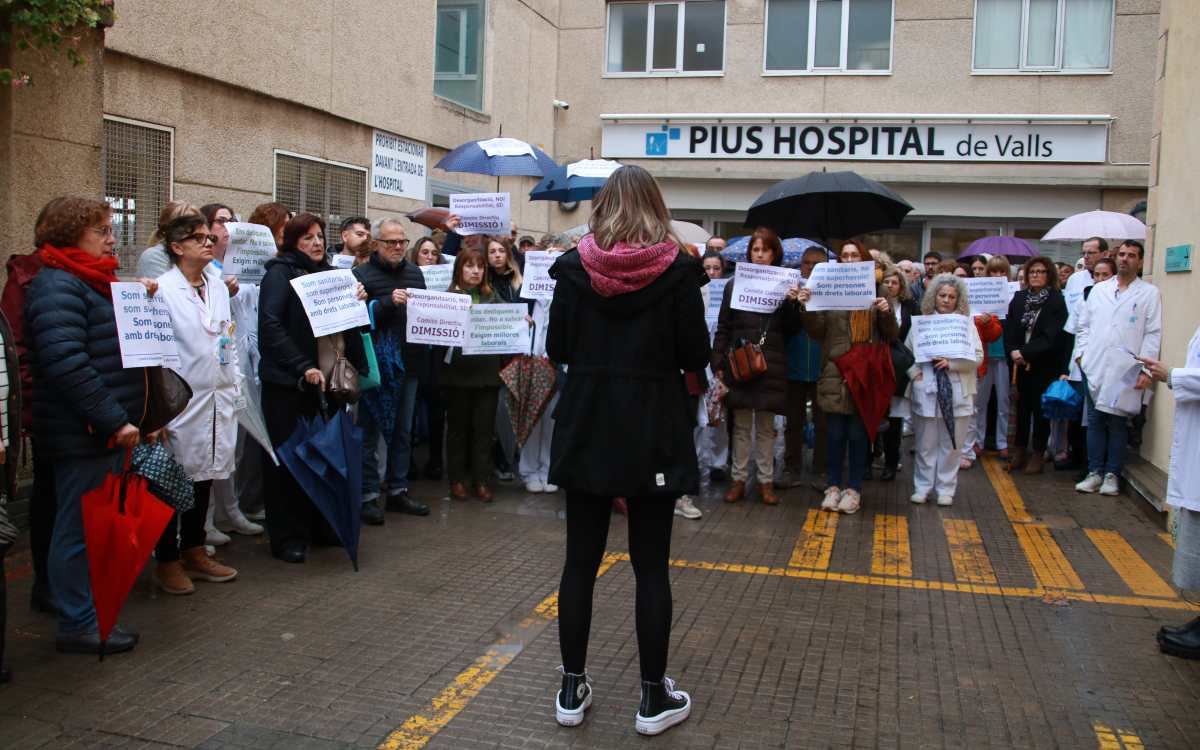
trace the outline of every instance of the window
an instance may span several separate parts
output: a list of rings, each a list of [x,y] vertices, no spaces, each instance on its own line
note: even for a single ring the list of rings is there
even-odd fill
[[[679,2],[631,2],[608,4],[607,74],[665,75],[696,73],[720,73],[724,66],[725,0],[683,0]]]
[[[329,242],[330,227],[336,227],[347,217],[366,215],[367,172],[365,168],[275,151],[275,184],[274,199],[292,211],[313,213],[323,218],[326,223],[326,241]]]
[[[891,72],[893,0],[768,0],[764,62],[764,70],[769,73],[784,73]]]
[[[435,73],[434,94],[480,112],[483,108],[483,50],[486,0],[438,0],[437,7],[435,39]]]
[[[976,0],[974,51],[974,67],[975,71],[1081,72],[1110,70],[1114,6],[1113,0]]]
[[[141,251],[150,244],[150,238],[156,229],[159,213],[172,196],[173,174],[173,132],[171,128],[114,117],[105,116],[103,152],[102,156],[105,200],[114,208],[112,220],[118,258],[124,271],[132,274]]]

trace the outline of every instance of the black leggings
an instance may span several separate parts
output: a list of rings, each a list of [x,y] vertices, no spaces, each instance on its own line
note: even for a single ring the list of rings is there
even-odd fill
[[[672,603],[668,567],[675,498],[663,496],[628,497],[628,520],[630,556],[636,579],[636,627],[642,681],[661,682],[665,673],[672,616]],[[613,498],[567,492],[567,548],[559,595],[559,631],[562,660],[566,673],[580,674],[585,671],[596,575],[605,553]]]
[[[172,562],[180,560],[180,551],[204,546],[206,539],[205,525],[211,492],[212,480],[194,482],[195,505],[186,512],[173,515],[161,535],[155,549],[155,557],[158,563]]]

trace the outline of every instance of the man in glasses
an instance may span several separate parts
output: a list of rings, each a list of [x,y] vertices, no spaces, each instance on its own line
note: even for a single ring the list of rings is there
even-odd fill
[[[1068,318],[1063,330],[1074,337],[1080,334],[1078,320],[1079,308],[1083,304],[1086,290],[1094,285],[1092,270],[1101,258],[1109,257],[1109,244],[1101,237],[1091,237],[1081,243],[1082,268],[1069,275],[1063,290],[1068,310]],[[1086,472],[1087,456],[1087,440],[1081,417],[1068,423],[1068,460],[1055,462],[1055,470]],[[1071,360],[1068,365],[1067,377],[1076,391],[1083,395],[1086,385],[1082,371],[1075,361]],[[1073,347],[1074,338],[1065,344]]]
[[[410,244],[404,225],[397,219],[383,218],[371,225],[371,252],[367,260],[354,266],[354,274],[366,289],[375,324],[373,336],[377,344],[387,338],[399,345],[403,343],[402,354],[405,372],[396,379],[388,380],[388,370],[381,367],[383,382],[377,391],[394,394],[397,405],[394,426],[389,440],[384,430],[387,447],[383,481],[386,486],[386,510],[423,516],[430,514],[429,506],[408,496],[408,477],[412,448],[411,433],[418,383],[418,373],[427,372],[430,366],[429,347],[421,344],[405,345],[407,289],[425,289],[424,276],[418,267],[405,258]],[[380,504],[381,472],[376,453],[371,447],[377,445],[381,432],[372,405],[379,394],[371,390],[359,404],[358,419],[364,434],[363,489],[362,521],[367,524],[380,525],[384,523],[384,514]]]

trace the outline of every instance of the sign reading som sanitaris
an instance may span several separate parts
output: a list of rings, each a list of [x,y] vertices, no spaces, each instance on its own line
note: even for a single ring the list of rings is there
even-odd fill
[[[827,159],[838,160],[1028,162],[1105,162],[1108,130],[1105,124],[1052,124],[942,123],[908,124],[889,122],[851,124],[822,122],[718,123],[672,122],[606,123],[603,128],[602,155],[606,158]]]

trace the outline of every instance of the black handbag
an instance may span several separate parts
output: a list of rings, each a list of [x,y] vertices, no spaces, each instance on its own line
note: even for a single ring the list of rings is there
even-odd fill
[[[139,427],[143,435],[155,432],[163,428],[185,410],[192,397],[193,391],[186,381],[175,371],[161,366],[144,368],[145,382],[144,411]]]
[[[897,339],[890,342],[890,354],[895,375],[896,387],[894,396],[903,396],[909,384],[908,370],[915,364],[915,357],[913,353],[904,343]]]

